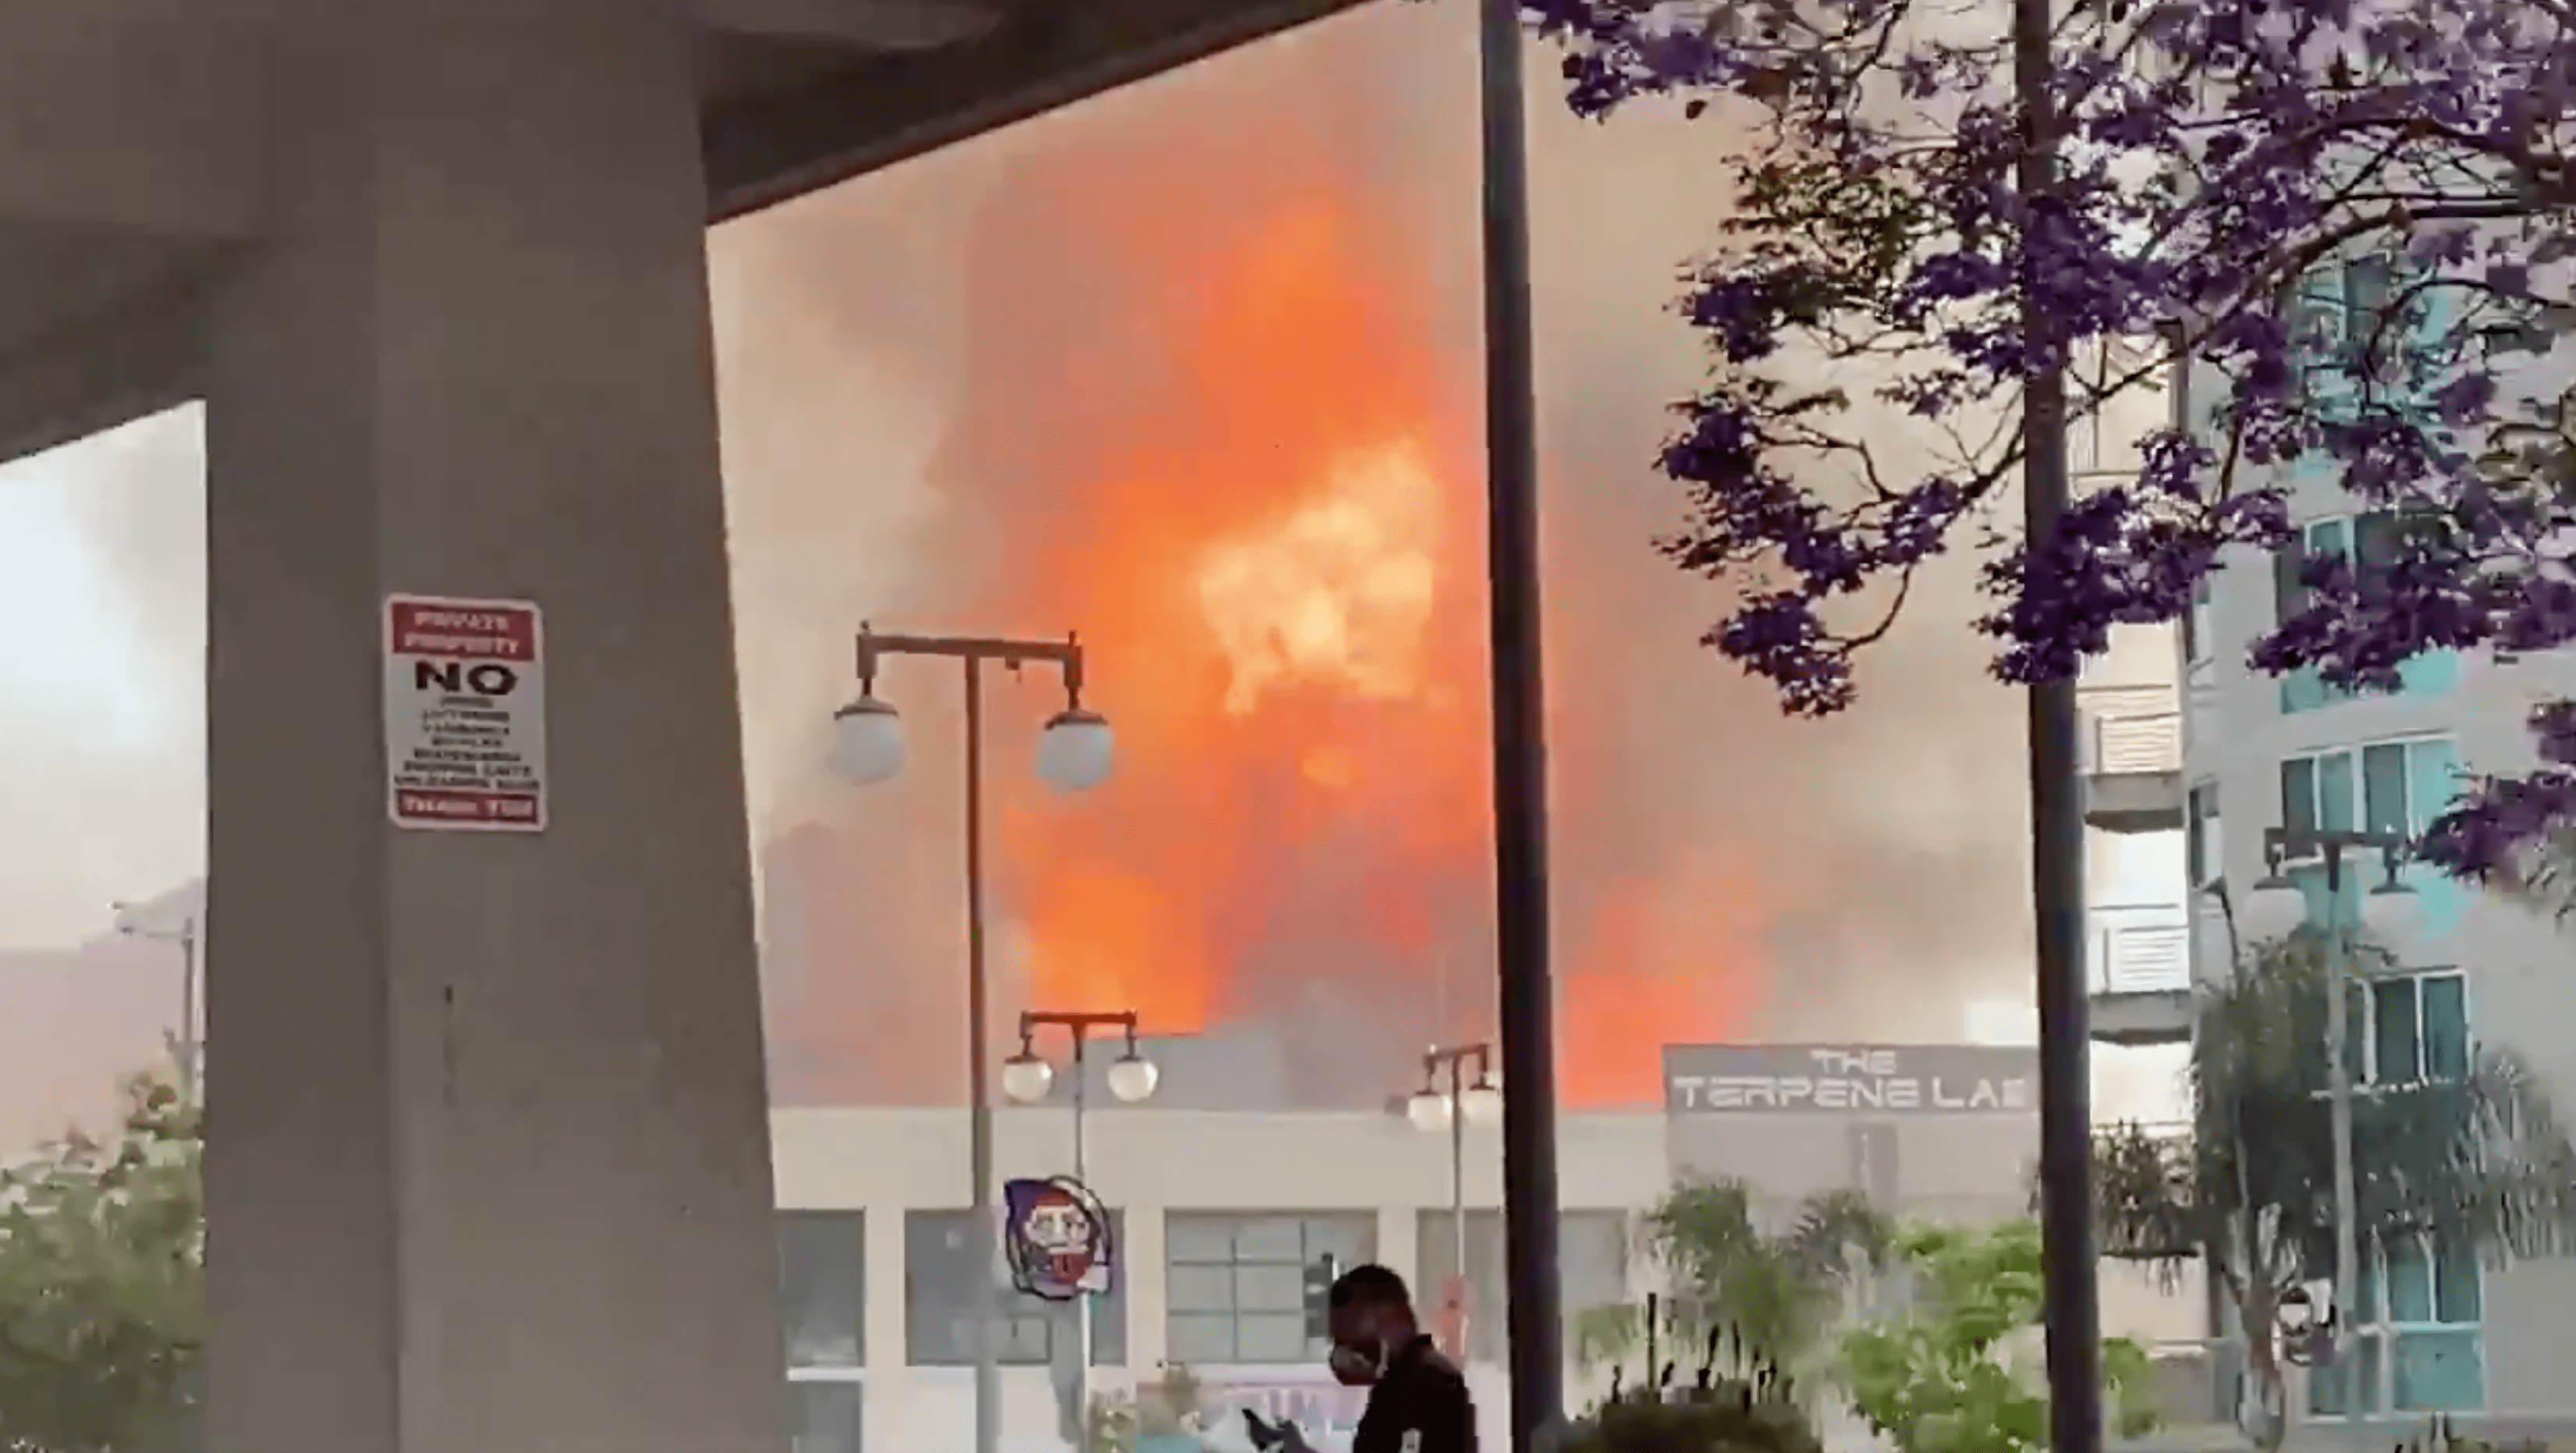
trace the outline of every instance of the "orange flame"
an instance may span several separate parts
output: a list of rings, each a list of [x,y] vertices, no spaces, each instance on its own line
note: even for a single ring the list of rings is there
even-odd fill
[[[1352,142],[1311,117],[1311,98],[1337,89],[1351,105],[1350,44],[1268,61],[1269,81],[1117,98],[1123,118],[1084,117],[1080,144],[1026,155],[980,231],[969,275],[992,280],[978,295],[967,400],[936,470],[983,524],[985,618],[1043,632],[1078,626],[1089,653],[1090,696],[1119,730],[1120,776],[1093,795],[1061,802],[1007,793],[996,807],[1001,903],[1026,927],[1034,998],[1051,1008],[1137,1010],[1149,1032],[1182,1032],[1279,1016],[1314,982],[1348,989],[1357,1021],[1393,1016],[1406,1033],[1450,1035],[1488,1026],[1491,864],[1480,461],[1474,451],[1476,355],[1433,325],[1438,237],[1401,194],[1358,175]],[[1674,907],[1712,892],[1745,906],[1758,888],[1747,875],[1720,873],[1674,897],[1671,883],[1611,884],[1599,924],[1573,903],[1563,1032],[1566,1097],[1580,1104],[1654,1101],[1658,1043],[1725,1032],[1738,1021],[1744,982],[1695,970],[1693,954],[1748,961],[1739,938],[1678,935]],[[1030,278],[1030,238],[1044,238],[1048,277]],[[1607,735],[1581,750],[1615,760]]]

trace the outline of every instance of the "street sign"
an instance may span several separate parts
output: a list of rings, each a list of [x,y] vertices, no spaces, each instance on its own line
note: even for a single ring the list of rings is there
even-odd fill
[[[385,601],[383,683],[388,812],[397,827],[427,830],[538,832],[546,828],[544,662],[540,610],[531,602],[396,595]]]

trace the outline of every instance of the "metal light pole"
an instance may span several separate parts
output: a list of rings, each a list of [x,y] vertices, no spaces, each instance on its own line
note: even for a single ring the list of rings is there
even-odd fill
[[[179,1024],[173,1045],[179,1089],[183,1103],[193,1105],[197,1102],[199,1045],[198,1002],[200,935],[198,910],[189,910],[175,929],[154,928],[134,916],[140,911],[135,905],[120,903],[112,905],[116,931],[122,936],[177,944],[181,953]]]
[[[1552,985],[1549,958],[1546,779],[1534,359],[1520,0],[1479,0],[1482,221],[1488,476],[1488,546],[1500,1056],[1512,1090],[1503,1108],[1503,1173],[1512,1453],[1546,1453],[1564,1416]]]
[[[2412,840],[2402,834],[2336,829],[2267,828],[2264,841],[2268,876],[2257,892],[2296,892],[2295,886],[2280,874],[2281,865],[2290,858],[2321,858],[2330,910],[2326,963],[2326,1023],[2335,1243],[2333,1323],[2334,1379],[2343,1392],[2346,1417],[2362,1416],[2352,1403],[2353,1383],[2348,1356],[2357,1304],[2359,1263],[2357,1193],[2352,1114],[2354,1075],[2348,1052],[2347,978],[2356,947],[2339,909],[2345,851],[2358,848],[2381,850],[2388,878],[2379,892],[2412,893],[2397,882],[2398,863]]]
[[[996,1453],[1001,1425],[998,1329],[1001,1317],[998,1225],[993,1203],[994,1175],[983,861],[982,666],[989,661],[1014,671],[1034,662],[1057,666],[1068,695],[1068,708],[1050,721],[1040,754],[1039,771],[1069,790],[1094,785],[1108,774],[1109,746],[1106,723],[1080,706],[1084,655],[1076,637],[1058,641],[882,635],[863,623],[854,650],[861,697],[835,714],[837,767],[860,783],[882,781],[900,769],[904,754],[894,711],[872,694],[880,663],[887,656],[938,657],[962,662],[965,697],[965,866],[967,907],[970,1241],[979,1268],[973,1384],[976,1453]],[[1070,754],[1051,759],[1048,751],[1060,744]]]
[[[1143,1058],[1138,1044],[1139,1018],[1135,1012],[1027,1011],[1019,1015],[1020,1051],[1005,1068],[1005,1085],[1015,1098],[1031,1104],[1044,1098],[1052,1078],[1051,1070],[1035,1050],[1035,1035],[1043,1027],[1065,1029],[1071,1041],[1073,1180],[1087,1185],[1085,1117],[1087,1104],[1086,1046],[1093,1030],[1116,1029],[1124,1033],[1127,1049],[1110,1073],[1112,1095],[1126,1103],[1138,1103],[1151,1096],[1158,1076],[1150,1062]],[[1093,1355],[1092,1294],[1085,1289],[1075,1300],[1076,1335],[1071,1397],[1078,1453],[1088,1453],[1089,1406],[1088,1379]]]
[[[2085,844],[2079,755],[2080,721],[2073,680],[2034,682],[2026,692],[2036,988],[2040,1050],[2040,1155],[2047,1377],[2051,1395],[2050,1436],[2054,1453],[2097,1453],[2103,1431],[2098,1290],[2092,1219],[2089,1020],[2083,875]],[[2016,184],[2024,211],[2020,319],[2032,365],[2023,385],[2021,430],[2026,548],[2034,560],[2047,547],[2070,500],[2064,328],[2043,294],[2041,249],[2036,243],[2057,185],[2060,124],[2052,99],[2053,0],[2013,0],[2012,33],[2014,83],[2022,130]]]
[[[1447,1128],[1450,1146],[1453,1273],[1464,1279],[1468,1274],[1468,1224],[1464,1190],[1465,1130],[1470,1118],[1483,1118],[1471,1112],[1470,1092],[1480,1097],[1478,1103],[1487,1103],[1500,1094],[1494,1076],[1494,1046],[1488,1040],[1453,1046],[1435,1046],[1422,1055],[1423,1083],[1407,1105],[1407,1116],[1421,1129]],[[1465,1075],[1472,1064],[1477,1076],[1471,1083]],[[1447,1083],[1445,1094],[1439,1086],[1444,1076]]]

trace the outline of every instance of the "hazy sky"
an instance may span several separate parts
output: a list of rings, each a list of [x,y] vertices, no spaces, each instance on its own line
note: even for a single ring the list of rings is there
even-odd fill
[[[203,858],[203,673],[204,492],[199,412],[191,407],[0,468],[0,618],[10,622],[0,658],[0,948],[74,943],[104,929],[110,901],[157,895],[200,871]]]
[[[1980,674],[1982,648],[1954,624],[1968,597],[1963,583],[1921,604],[1953,619],[1872,668],[1881,706],[1828,726],[1788,725],[1690,642],[1716,601],[1655,564],[1643,541],[1670,516],[1647,471],[1661,403],[1697,371],[1695,343],[1665,313],[1675,266],[1705,235],[1714,131],[1631,145],[1652,117],[1601,128],[1573,122],[1542,92],[1534,99],[1540,322],[1551,448],[1638,522],[1605,545],[1625,566],[1594,613],[1671,616],[1670,637],[1653,643],[1700,733],[1675,742],[1698,760],[1763,762],[1762,772],[1711,771],[1710,821],[1762,819],[1789,833],[1783,805],[1839,794],[1867,807],[1872,840],[1834,828],[1853,870],[1888,861],[1919,864],[1920,900],[1861,902],[1835,891],[1797,932],[1850,978],[1821,977],[1815,1024],[1793,1016],[1789,1033],[1826,1034],[1848,996],[1922,992],[1920,1037],[2021,1038],[2025,913],[2021,908],[2016,704]],[[914,561],[886,544],[912,535],[933,506],[924,470],[961,411],[954,400],[972,352],[952,268],[975,224],[975,208],[1013,155],[1091,127],[1107,144],[1122,115],[1236,85],[1220,68],[1266,63],[1247,54],[1069,116],[890,172],[720,234],[714,252],[720,354],[727,360],[726,445],[754,809],[775,820],[813,758],[850,627],[873,600],[903,596]],[[204,504],[200,428],[193,408],[0,469],[0,600],[12,629],[0,657],[0,948],[65,945],[104,932],[110,901],[162,893],[202,869]],[[1435,123],[1418,129],[1400,108],[1384,128],[1389,185],[1456,182],[1472,134],[1462,88],[1474,74],[1463,9],[1387,7],[1339,23],[1385,30],[1382,54],[1430,79],[1391,75],[1383,94],[1414,99]],[[2096,855],[2097,901],[2179,898],[2179,842],[2132,839]],[[1472,301],[1472,248],[1436,286]],[[1638,217],[1637,227],[1602,228],[1603,216]]]

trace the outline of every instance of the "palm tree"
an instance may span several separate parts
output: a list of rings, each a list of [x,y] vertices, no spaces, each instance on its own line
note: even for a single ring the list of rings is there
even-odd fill
[[[2325,1045],[2330,977],[2326,943],[2306,931],[2256,949],[2230,980],[2206,989],[2199,1002],[2190,1063],[2191,1124],[2179,1135],[2126,1126],[2098,1133],[2093,1167],[2101,1254],[2155,1265],[2174,1276],[2197,1260],[2234,1309],[2247,1340],[2265,1447],[2275,1446],[2285,1430],[2284,1382],[2273,1331],[2287,1293],[2332,1274],[2335,1240],[2331,1113]],[[2357,1229],[2364,1248],[2412,1235],[2475,1252],[2491,1263],[2576,1250],[2576,1157],[2548,1092],[2509,1050],[2483,1046],[2452,1076],[2408,1084],[2367,1086],[2353,1100],[2353,1128]],[[2364,945],[2356,976],[2387,966],[2387,956]]]
[[[1866,1272],[1884,1268],[1892,1255],[1895,1232],[1888,1219],[1856,1190],[1821,1193],[1798,1204],[1783,1230],[1765,1231],[1753,1187],[1742,1179],[1689,1177],[1677,1183],[1641,1220],[1637,1242],[1641,1257],[1667,1289],[1657,1300],[1655,1335],[1685,1367],[1694,1367],[1717,1332],[1740,1359],[1765,1360],[1792,1371],[1812,1366],[1845,1307],[1847,1294]],[[1581,1314],[1576,1327],[1578,1354],[1587,1365],[1623,1360],[1641,1350],[1648,1337],[1647,1309],[1632,1305],[1596,1308]]]

